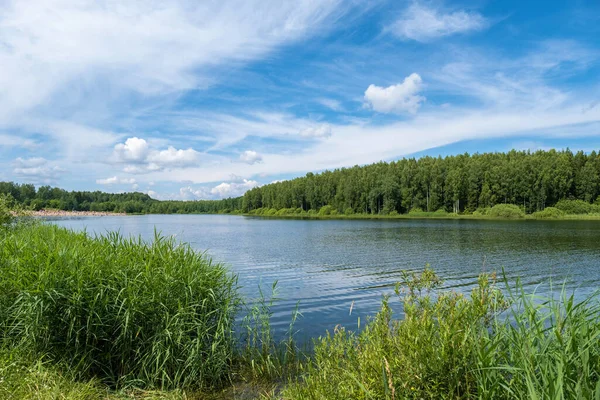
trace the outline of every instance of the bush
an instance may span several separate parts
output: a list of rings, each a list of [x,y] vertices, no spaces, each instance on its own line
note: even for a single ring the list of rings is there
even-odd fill
[[[321,207],[318,213],[320,216],[324,216],[331,215],[333,210],[334,210],[332,206],[330,205],[326,205],[322,207]]]
[[[491,208],[487,215],[491,217],[497,218],[510,219],[519,219],[525,217],[525,213],[518,206],[510,204],[498,204]]]
[[[470,297],[449,291],[437,291],[442,282],[427,268],[421,275],[405,274],[405,281],[395,290],[404,306],[404,319],[393,321],[390,307],[386,298],[379,313],[358,335],[339,327],[316,342],[313,360],[306,367],[304,376],[284,390],[282,398],[289,399],[500,399],[598,399],[600,368],[600,306],[595,295],[577,304],[572,294],[542,298],[537,294],[527,296],[519,283],[514,290],[507,286],[508,301],[496,286],[494,275],[481,275]]]
[[[413,208],[409,211],[409,215],[412,214],[422,214],[424,211],[419,207],[415,207]]]
[[[554,219],[563,217],[565,215],[564,211],[554,207],[548,207],[543,210],[544,211],[539,211],[532,214],[534,218],[539,219]]]
[[[470,299],[453,292],[435,292],[442,283],[429,268],[421,274],[406,274],[404,283],[396,291],[404,305],[405,318],[401,320],[393,320],[388,300],[384,300],[380,313],[358,334],[339,328],[317,341],[315,349],[314,361],[308,364],[304,381],[289,386],[283,393],[283,398],[298,399],[412,399],[465,398],[467,393],[476,393],[477,383],[472,362],[476,360],[480,332],[490,326],[491,317],[496,311],[504,309],[503,297],[489,276],[482,276]]]
[[[491,208],[489,207],[478,207],[473,213],[474,216],[487,216],[490,212]]]
[[[557,203],[555,207],[560,210],[567,214],[577,215],[586,214],[592,213],[597,211],[595,206],[582,200],[562,200]]]
[[[344,212],[345,215],[352,215],[354,214],[354,210],[350,207],[348,207]]]
[[[115,233],[93,239],[85,233],[75,233],[57,227],[36,224],[29,226],[18,226],[0,235],[0,336],[5,342],[67,366],[80,378],[96,377],[109,385],[120,386],[133,385],[148,388],[206,388],[218,386],[228,379],[234,348],[233,321],[239,303],[235,280],[224,267],[195,252],[188,245],[178,245],[172,240],[156,235],[153,244],[148,244],[139,239],[125,239]]]
[[[437,210],[436,210],[434,214],[438,216],[444,216],[450,214],[444,209],[439,209]]]
[[[13,216],[11,212],[12,204],[12,200],[9,196],[5,195],[0,195],[0,227],[4,225],[10,224],[13,220]]]
[[[389,214],[389,216],[397,216],[399,215],[398,211],[394,210],[392,210]]]

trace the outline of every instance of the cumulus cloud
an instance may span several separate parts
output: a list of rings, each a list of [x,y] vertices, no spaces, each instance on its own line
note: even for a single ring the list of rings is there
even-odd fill
[[[203,186],[195,188],[188,186],[180,188],[179,194],[161,195],[155,192],[148,192],[150,196],[154,198],[165,199],[193,200],[214,199],[220,199],[232,197],[237,197],[242,195],[248,190],[261,185],[257,181],[235,177],[234,181],[223,182],[211,188],[210,186]]]
[[[55,181],[58,177],[60,175],[66,172],[64,169],[56,165],[52,165],[48,160],[40,157],[30,158],[26,159],[19,157],[13,163],[14,166],[13,173],[23,179],[36,183],[50,183]]]
[[[116,176],[114,176],[109,178],[103,179],[97,179],[95,183],[103,185],[124,184],[130,184],[134,185],[136,184],[136,180],[132,178],[119,178]]]
[[[177,149],[170,145],[166,150],[160,150],[152,149],[145,139],[135,137],[126,139],[125,143],[120,143],[114,146],[113,159],[118,163],[126,164],[123,169],[124,172],[132,174],[139,174],[157,171],[167,168],[171,168],[178,167],[183,168],[197,165],[199,160],[200,153],[191,148],[185,149]]]
[[[262,155],[261,155],[255,151],[249,150],[243,152],[240,156],[240,161],[241,161],[248,164],[254,164],[262,161]]]
[[[198,162],[199,153],[191,148],[185,149],[176,149],[170,145],[166,150],[158,151],[153,151],[148,155],[147,160],[151,165],[174,167],[184,167],[194,165]]]
[[[414,73],[404,79],[403,83],[386,87],[382,87],[371,84],[365,92],[364,98],[367,103],[367,106],[378,112],[387,113],[416,113],[422,102],[426,101],[425,97],[418,94],[422,86],[422,80],[419,74]]]
[[[212,188],[210,192],[219,198],[236,197],[243,195],[246,191],[255,187],[260,186],[258,182],[254,180],[243,179],[243,182],[229,182],[231,183],[224,182]]]
[[[125,143],[120,143],[114,146],[114,151],[116,156],[122,161],[141,162],[145,161],[148,156],[149,150],[149,146],[146,140],[135,137],[127,139]]]
[[[326,138],[331,136],[332,132],[331,126],[328,124],[322,124],[315,127],[310,127],[302,130],[300,133],[301,136],[306,137]]]
[[[462,10],[449,13],[443,13],[437,10],[415,3],[408,8],[399,19],[390,27],[390,31],[402,39],[409,39],[423,42],[432,40],[437,38],[455,34],[481,30],[485,28],[488,24],[487,20],[480,14],[475,12],[469,12]]]

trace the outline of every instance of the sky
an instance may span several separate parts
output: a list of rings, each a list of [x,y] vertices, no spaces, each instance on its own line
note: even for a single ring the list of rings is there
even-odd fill
[[[600,1],[547,1],[479,0],[465,1],[337,0],[216,0],[0,0],[0,180],[62,187],[69,190],[140,191],[158,199],[216,199],[240,195],[252,187],[324,170],[415,156],[556,148],[589,151],[600,149]]]

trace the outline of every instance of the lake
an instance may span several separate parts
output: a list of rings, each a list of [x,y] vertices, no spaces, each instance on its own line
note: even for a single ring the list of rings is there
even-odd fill
[[[166,235],[176,235],[177,240],[188,242],[197,250],[206,251],[217,261],[225,263],[239,278],[242,294],[249,299],[257,298],[259,284],[268,295],[274,281],[278,282],[280,300],[273,309],[273,325],[278,333],[285,332],[297,303],[302,314],[295,326],[301,337],[318,336],[340,324],[352,329],[357,326],[357,321],[377,312],[383,295],[391,294],[403,270],[419,270],[429,263],[445,282],[445,287],[468,292],[481,272],[501,271],[503,266],[510,280],[520,277],[528,291],[548,292],[550,280],[557,286],[565,282],[580,297],[595,291],[600,283],[600,221],[518,221],[440,220],[277,220],[225,215],[144,215],[140,216],[90,217],[53,219],[54,223],[71,229],[99,233],[118,230],[125,235],[138,235],[151,240],[156,229]]]

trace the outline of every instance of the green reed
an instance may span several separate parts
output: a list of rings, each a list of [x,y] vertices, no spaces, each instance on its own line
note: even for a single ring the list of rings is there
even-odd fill
[[[53,226],[35,224],[0,230],[0,337],[6,344],[68,366],[76,377],[85,379],[94,377],[114,387],[138,386],[149,388],[214,388],[228,381],[235,351],[234,318],[240,304],[235,280],[222,265],[213,263],[207,256],[194,252],[188,245],[179,245],[172,239],[156,234],[151,245],[140,239],[126,239],[114,232],[94,239],[85,233],[76,233]]]
[[[359,334],[340,328],[315,341],[314,358],[307,363],[304,374],[282,392],[285,399],[600,399],[600,311],[596,295],[578,303],[563,289],[559,298],[542,298],[526,293],[518,282],[514,290],[508,283],[504,291],[499,290],[494,275],[482,275],[470,297],[439,289],[441,281],[428,267],[422,274],[408,274],[396,290],[404,306],[404,319],[393,320],[389,299],[385,299],[381,310]]]

